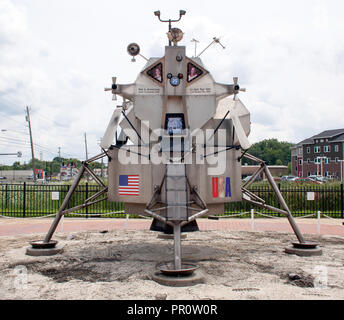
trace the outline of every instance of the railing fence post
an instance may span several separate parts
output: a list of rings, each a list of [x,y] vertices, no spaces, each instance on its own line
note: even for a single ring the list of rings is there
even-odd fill
[[[60,232],[63,232],[64,220],[64,214],[61,218],[60,225]]]
[[[251,231],[254,231],[254,209],[251,209]]]
[[[86,198],[87,200],[89,196],[88,195],[88,182],[86,182]],[[88,205],[86,208],[86,219],[88,219]]]
[[[340,186],[340,192],[341,196],[340,194],[341,202],[341,219],[343,219],[344,213],[344,206],[343,191],[343,181]]]
[[[5,191],[5,209],[7,209],[8,205],[8,184],[6,184]]]
[[[278,184],[278,188],[281,193],[281,183],[279,182]],[[279,209],[280,209],[280,203],[279,200],[277,204]],[[280,213],[278,213],[278,217],[280,217]]]
[[[317,213],[317,233],[319,237],[320,235],[320,221],[321,213],[319,210]]]
[[[26,212],[26,182],[24,182],[23,187],[23,218],[25,218]]]

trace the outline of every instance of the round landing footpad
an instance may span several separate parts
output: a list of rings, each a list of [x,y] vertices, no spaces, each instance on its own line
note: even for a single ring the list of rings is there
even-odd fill
[[[160,239],[171,240],[175,239],[174,238],[174,234],[169,234],[161,233],[160,235],[159,233],[157,237]],[[182,233],[181,236],[182,241],[184,239],[186,239],[187,235],[188,234],[183,233],[185,234]]]
[[[61,245],[57,245],[58,241],[52,240],[48,242],[45,242],[42,240],[38,241],[34,241],[30,242],[31,246],[26,248],[26,255],[35,256],[47,256],[54,255],[63,251],[63,246]]]
[[[193,264],[187,263],[182,263],[181,270],[174,270],[174,262],[166,262],[160,263],[157,267],[158,271],[154,272],[152,279],[158,283],[163,285],[175,287],[192,286],[200,283],[204,283],[204,277],[203,273],[199,270],[199,266]]]
[[[316,248],[318,244],[317,242],[308,241],[303,243],[297,242],[292,242],[292,244],[295,248],[304,249],[312,249]]]
[[[174,262],[163,262],[158,265],[157,268],[161,273],[166,275],[168,276],[172,276],[174,277],[191,275],[193,272],[199,268],[199,266],[193,264],[187,263],[182,263],[181,268],[180,270],[175,270],[174,267]]]
[[[299,256],[315,256],[322,255],[322,249],[318,247],[318,243],[316,242],[308,241],[303,243],[297,242],[292,242],[292,246],[285,248],[285,252],[289,254],[295,254]]]
[[[53,240],[48,241],[50,242],[45,242],[42,240],[38,241],[31,241],[30,243],[32,247],[32,248],[37,249],[46,249],[55,248],[55,247],[58,242],[59,241]]]

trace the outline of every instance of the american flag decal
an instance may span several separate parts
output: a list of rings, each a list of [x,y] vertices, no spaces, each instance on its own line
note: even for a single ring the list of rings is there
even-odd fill
[[[139,175],[119,175],[119,188],[118,186],[119,195],[128,196],[139,196]]]

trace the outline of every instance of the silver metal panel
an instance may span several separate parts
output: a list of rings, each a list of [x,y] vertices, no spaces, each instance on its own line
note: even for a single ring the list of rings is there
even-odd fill
[[[250,121],[250,113],[244,104],[238,99],[236,106],[238,116],[244,130],[247,136],[249,135],[251,122]],[[219,119],[223,118],[227,111],[234,107],[234,102],[232,97],[227,98],[223,99],[222,98],[219,102],[217,106],[216,113],[213,118]],[[229,113],[228,118],[230,118],[230,114]]]
[[[167,152],[171,151],[171,140],[172,138],[173,147],[173,151],[176,152],[181,152],[183,147],[184,152],[190,151],[191,145],[189,136],[183,135],[178,136],[174,135],[176,136],[163,136],[161,143],[162,152]],[[182,144],[182,138],[184,139]]]
[[[167,168],[167,175],[170,176],[176,176],[180,177],[181,176],[185,176],[185,168],[184,164],[174,164],[172,165],[168,165]]]
[[[149,121],[150,128],[154,130],[155,129],[161,128],[162,107],[163,101],[163,97],[158,95],[154,96],[138,95],[134,97],[134,111],[136,116],[142,121]]]
[[[167,202],[168,206],[178,205],[182,206],[186,206],[186,194],[185,190],[180,191],[176,191],[172,190],[174,191],[172,192],[167,191]],[[172,217],[174,216],[170,216],[170,219],[174,218]],[[174,219],[177,220],[179,219]]]
[[[191,131],[196,130],[194,129],[202,128],[205,123],[212,118],[216,111],[216,101],[215,96],[210,95],[208,96],[186,96],[186,103],[188,116],[189,124]]]
[[[166,112],[169,113],[184,113],[182,97],[178,96],[169,96],[166,102]]]
[[[123,130],[124,132],[134,144],[138,144],[139,140],[137,135],[132,128],[127,120],[122,116],[122,120],[120,122],[120,126]],[[125,113],[127,117],[135,128],[138,130],[140,130],[140,124],[133,111],[133,106],[131,105],[125,112]]]
[[[186,69],[185,60],[185,46],[166,46],[165,49],[165,95],[172,96],[181,96],[185,94]],[[174,76],[178,76],[179,72],[185,76],[180,81],[180,85],[176,86],[172,86],[167,78],[167,73],[171,73]],[[182,59],[181,61],[177,61],[176,56],[180,56]]]
[[[153,191],[152,176],[152,166],[148,164],[121,164],[118,160],[118,149],[109,150],[109,152],[111,159],[108,166],[108,175],[109,173],[108,182],[108,197],[109,201],[121,202],[130,203],[148,203],[152,196]],[[119,194],[119,175],[139,175],[139,195],[129,195],[127,196]]]
[[[184,179],[179,179],[179,177],[171,177],[167,176],[166,178],[167,186],[167,191],[184,191],[186,190],[186,186],[185,181]]]
[[[167,173],[165,183],[167,202],[167,219],[176,221],[181,220],[187,220],[187,201],[188,197],[187,190],[187,183],[185,173],[185,164],[167,164]]]
[[[240,151],[234,150],[226,151],[227,155],[226,167],[223,173],[216,175],[208,175],[208,169],[215,166],[208,165],[205,161],[205,164],[187,165],[187,171],[189,180],[191,187],[197,186],[202,199],[208,204],[215,203],[237,202],[242,200],[242,194],[241,187],[242,183],[241,174],[241,162],[236,161],[240,155]],[[213,178],[216,182],[217,177],[219,191],[218,195],[214,197],[213,191]],[[226,178],[230,178],[230,196],[226,195]],[[194,156],[194,162],[195,160],[195,153]]]

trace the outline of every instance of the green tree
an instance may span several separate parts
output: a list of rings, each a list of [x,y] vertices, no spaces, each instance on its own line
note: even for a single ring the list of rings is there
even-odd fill
[[[247,152],[265,161],[269,165],[287,165],[291,160],[291,152],[290,148],[295,144],[288,142],[280,142],[276,139],[266,139],[256,143],[255,142]],[[255,164],[251,161],[244,158],[243,164],[247,163],[248,164]]]
[[[82,163],[80,160],[73,158],[62,158],[56,157],[51,161],[42,161],[40,160],[35,158],[35,163],[36,169],[42,169],[48,173],[49,174],[57,174],[60,170],[61,165],[66,165],[71,162],[75,163],[77,168],[81,167]],[[30,160],[29,163],[20,164],[20,162],[19,161],[15,161],[11,166],[7,166],[7,165],[0,166],[0,170],[29,170],[33,168],[32,164],[32,160]],[[96,162],[92,167],[93,168],[100,168],[101,164]]]
[[[13,170],[20,170],[21,168],[20,162],[19,161],[15,161],[12,166],[13,168]]]

